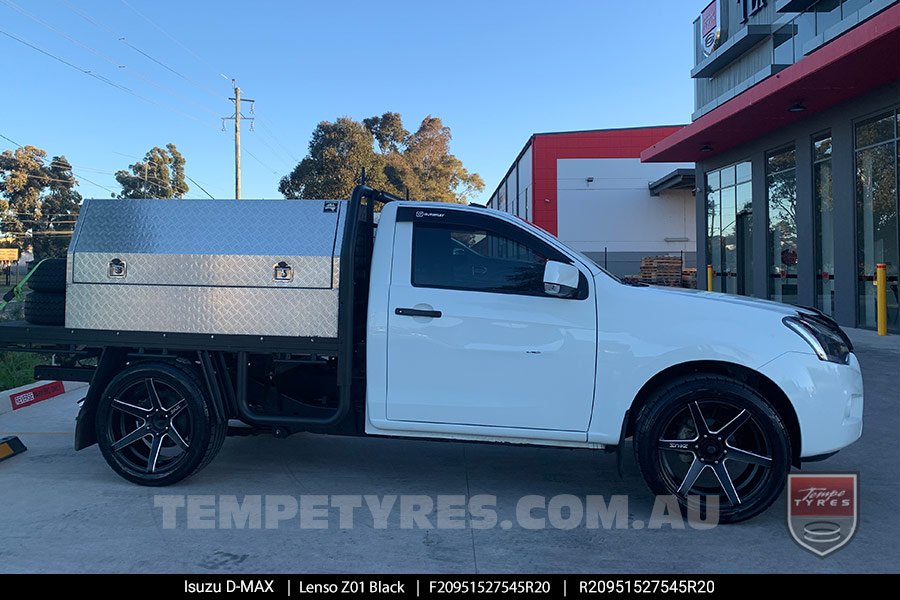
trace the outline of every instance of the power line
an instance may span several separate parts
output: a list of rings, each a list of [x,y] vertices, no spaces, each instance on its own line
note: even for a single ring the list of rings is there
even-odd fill
[[[284,155],[262,137],[256,138],[271,151],[274,157],[278,159],[281,162],[288,165],[292,168],[295,165],[289,160],[285,160]]]
[[[23,8],[11,0],[0,0],[4,4],[28,18],[40,24],[44,27],[63,37],[72,43],[87,50],[93,54],[112,64],[118,68],[124,68],[124,65],[120,65],[116,60],[68,35],[68,34],[39,17]]]
[[[185,174],[185,177],[204,192],[210,199],[215,199],[206,189],[192,178],[189,176]]]
[[[104,30],[126,45],[150,60],[168,70],[186,81],[201,88],[215,96],[215,94],[203,86],[191,80],[191,79],[127,41],[127,39],[118,32],[96,20],[86,13],[77,8],[68,0],[63,0],[69,10],[73,12],[96,27]],[[134,8],[129,5],[131,9],[137,12]]]
[[[127,46],[153,62],[169,71],[194,86],[210,94],[215,95],[211,90],[175,69],[162,61],[157,59],[131,43],[124,37],[119,37],[118,39]]]
[[[78,46],[99,57],[116,68],[124,70],[127,74],[153,86],[172,96],[183,99],[196,104],[211,114],[216,114],[207,107],[198,103],[189,97],[179,93],[159,82],[142,74],[138,71],[129,68],[113,58],[89,45],[82,42],[20,6],[11,0],[0,0],[4,4],[67,40],[73,44]]]
[[[107,187],[97,183],[79,174],[76,177],[99,188],[103,189],[115,195],[115,191]],[[10,138],[0,133],[0,137],[7,141],[11,143],[18,148],[25,147]],[[43,164],[46,159],[40,159],[40,162]],[[67,182],[66,181],[57,179],[53,181]],[[30,175],[28,177],[36,177]],[[52,164],[52,158],[51,160],[51,166]],[[73,172],[74,175],[74,169]]]
[[[285,154],[291,161],[295,162],[299,162],[299,160],[294,153],[287,148],[276,136],[268,127],[265,121],[259,121],[258,123],[262,128],[263,132],[268,134],[271,138],[277,144],[284,150]]]
[[[212,125],[207,125],[206,122],[193,115],[163,105],[153,100],[135,92],[129,88],[116,83],[87,69],[78,66],[54,54],[24,40],[1,29],[0,33],[75,70],[144,101],[164,109],[197,121],[206,126],[212,127]]]
[[[128,88],[115,83],[104,77],[98,75],[87,69],[84,69],[56,55],[34,45],[18,37],[3,30],[0,30],[0,33],[14,40],[75,70],[98,80],[108,85],[136,96],[141,97]]]
[[[214,71],[219,71],[215,67],[174,36],[167,30],[131,4],[126,0],[120,0],[123,4],[166,36],[194,58]],[[131,43],[124,37],[119,37],[120,41],[149,60],[169,71],[185,81],[214,96],[219,97],[214,92],[171,66]],[[281,153],[264,139],[259,139],[272,153],[277,159],[292,167],[294,163],[299,161],[264,123],[263,127],[270,138],[286,152],[287,160],[283,158]],[[81,11],[72,6],[69,0],[64,0],[71,10],[96,26],[115,34],[111,29],[101,24]],[[219,76],[228,79],[224,74],[219,72]],[[204,105],[204,110],[213,113],[207,109]],[[279,174],[274,169],[272,173]]]
[[[11,143],[17,147],[22,147],[22,145],[18,144],[18,143],[2,134],[0,134],[0,138],[2,138],[7,141]]]
[[[279,175],[278,171],[272,168],[249,150],[245,148],[244,151],[258,162],[264,167],[269,170],[275,175]]]
[[[197,60],[213,70],[217,70],[216,68],[184,44],[170,33],[170,32],[133,6],[125,0],[120,0],[126,6],[165,35]],[[220,73],[220,76],[227,80],[230,79],[225,75]]]

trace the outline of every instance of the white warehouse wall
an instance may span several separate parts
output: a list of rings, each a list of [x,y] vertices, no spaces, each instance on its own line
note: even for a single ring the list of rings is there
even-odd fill
[[[557,159],[558,238],[602,264],[605,250],[619,262],[619,269],[610,265],[610,270],[620,275],[635,273],[641,256],[684,253],[686,266],[694,266],[696,247],[695,199],[690,190],[672,190],[655,197],[650,195],[648,184],[679,168],[694,168],[693,163],[642,163],[636,158],[620,159]],[[687,241],[665,241],[685,237]]]
[[[641,251],[650,250],[662,252],[694,251],[696,247],[696,230],[694,196],[687,190],[668,191],[656,197],[650,195],[648,185],[677,168],[694,168],[691,163],[641,163],[639,159],[558,159],[557,166],[558,229],[560,239],[581,251],[602,252],[606,246],[609,251]],[[688,237],[688,242],[666,242],[664,238],[681,238]],[[586,181],[593,176],[593,182]]]

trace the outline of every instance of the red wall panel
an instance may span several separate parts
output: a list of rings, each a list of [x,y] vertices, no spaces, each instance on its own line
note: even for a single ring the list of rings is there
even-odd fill
[[[544,134],[535,134],[532,151],[533,193],[533,223],[556,236],[558,232],[557,191],[557,159],[639,158],[642,151],[682,128],[682,126],[655,127]]]

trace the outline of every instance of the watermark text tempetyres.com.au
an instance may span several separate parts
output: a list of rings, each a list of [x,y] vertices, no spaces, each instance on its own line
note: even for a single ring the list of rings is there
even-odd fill
[[[711,529],[719,524],[718,497],[707,497],[701,510],[699,497],[689,497],[686,511],[682,510],[676,496],[657,495],[647,520],[634,518],[629,509],[629,497],[625,495],[594,495],[580,496],[565,494],[552,496],[526,495],[507,506],[501,507],[495,495],[367,495],[185,495],[157,494],[152,499],[164,529],[278,529],[282,527],[298,527],[302,529],[351,529],[358,525],[380,529],[518,529],[535,530],[546,529],[569,530],[578,528],[591,529]]]

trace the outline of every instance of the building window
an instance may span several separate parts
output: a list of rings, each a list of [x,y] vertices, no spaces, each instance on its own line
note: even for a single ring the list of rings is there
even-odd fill
[[[830,132],[813,138],[813,205],[815,224],[816,298],[816,307],[829,315],[834,314],[834,238],[832,172],[832,140]]]
[[[751,181],[751,163],[741,162],[706,173],[707,211],[707,248],[714,274],[713,290],[729,293],[752,294],[751,209],[752,196]]]
[[[859,325],[867,327],[876,327],[876,289],[873,283],[876,265],[880,263],[886,264],[888,281],[887,299],[888,309],[888,328],[892,331],[900,331],[898,320],[898,306],[900,299],[898,292],[898,264],[900,260],[898,244],[898,166],[900,115],[896,109],[861,122],[856,125],[856,185],[858,265]]]
[[[781,302],[796,304],[798,299],[797,292],[797,261],[796,192],[796,174],[795,149],[791,147],[770,153],[767,157],[768,248],[769,276],[769,298]]]

